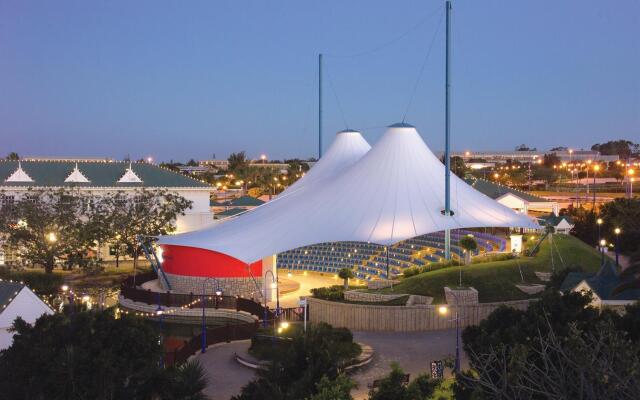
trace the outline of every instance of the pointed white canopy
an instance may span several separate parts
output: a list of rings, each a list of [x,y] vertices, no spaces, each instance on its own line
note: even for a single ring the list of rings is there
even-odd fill
[[[349,167],[355,163],[365,154],[369,151],[371,147],[362,136],[360,132],[348,129],[337,133],[331,145],[323,157],[301,178],[280,194],[280,197],[287,195],[306,186],[319,183],[324,180],[334,178],[343,172]]]
[[[132,168],[132,164],[130,162],[129,166],[122,177],[118,180],[118,183],[141,183],[143,182],[139,177],[133,170]]]
[[[523,227],[538,228],[537,224],[525,215],[516,213],[479,192],[454,175],[451,184],[451,205],[454,216],[443,216],[444,202],[444,166],[426,145],[414,127],[407,124],[397,124],[391,126],[374,147],[357,162],[340,175],[319,185],[310,183],[300,189],[235,218],[204,230],[173,236],[161,237],[159,243],[204,248],[227,254],[246,262],[254,262],[266,256],[310,244],[338,241],[357,241],[390,244],[424,234],[450,229],[481,227]]]
[[[70,183],[68,182],[75,183],[89,183],[90,181],[79,169],[77,161],[74,168],[70,174],[65,180],[65,182]]]
[[[21,162],[19,160],[18,164],[18,168],[4,181],[7,182],[34,182],[34,180],[23,170],[21,166]]]

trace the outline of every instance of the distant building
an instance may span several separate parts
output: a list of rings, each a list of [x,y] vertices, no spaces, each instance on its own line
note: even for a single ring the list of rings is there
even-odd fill
[[[460,157],[467,163],[488,163],[503,164],[510,160],[522,163],[533,163],[540,159],[544,159],[544,156],[553,154],[557,156],[561,162],[580,161],[589,161],[587,160],[606,162],[614,162],[619,160],[618,155],[602,155],[597,151],[588,150],[558,151],[540,151],[535,150],[531,151],[482,151],[478,152],[472,151],[456,152],[452,152],[452,156]],[[442,157],[442,153],[439,153],[438,157]]]
[[[199,166],[206,167],[212,167],[216,169],[217,170],[225,170],[227,169],[229,164],[228,160],[208,159],[210,160],[202,160],[198,162]]]
[[[18,161],[0,161],[0,207],[11,205],[15,201],[29,194],[30,190],[63,188],[73,190],[85,195],[100,197],[103,193],[120,192],[134,194],[138,189],[167,190],[192,201],[192,208],[185,211],[185,215],[179,215],[176,220],[176,229],[178,233],[204,228],[213,222],[213,215],[209,207],[209,199],[213,188],[208,184],[161,167],[146,163],[138,163],[79,159],[75,160],[30,159]],[[0,261],[4,264],[7,254],[0,254]]]
[[[184,174],[197,176],[202,175],[208,173],[213,173],[217,172],[217,168],[210,166],[189,166],[185,165],[183,166],[177,166],[177,168],[180,172]]]
[[[213,210],[216,219],[223,219],[228,217],[237,215],[248,210],[252,209],[265,203],[265,201],[247,195],[222,202],[211,200],[210,205]]]
[[[504,205],[520,213],[529,214],[532,212],[543,213],[552,213],[557,216],[559,211],[559,206],[557,202],[533,195],[529,193],[480,178],[469,176],[464,180],[475,189]]]
[[[38,318],[44,314],[53,314],[53,310],[48,306],[34,293],[24,284],[17,282],[6,281],[0,280],[0,350],[3,350],[11,346],[13,339],[14,333],[9,331],[15,319],[20,316],[26,323],[33,324]]]
[[[540,226],[552,226],[554,229],[554,233],[565,234],[569,234],[575,225],[572,220],[569,216],[559,216],[552,214],[538,218]]]
[[[561,291],[565,292],[569,291],[578,292],[591,292],[593,298],[592,305],[601,308],[608,308],[621,309],[625,306],[633,304],[640,300],[640,290],[635,283],[635,277],[631,274],[620,273],[607,257],[599,270],[596,274],[588,273],[572,272],[567,275],[561,286]]]
[[[600,152],[591,150],[574,150],[571,152],[567,151],[559,151],[549,152],[554,154],[558,157],[561,162],[565,162],[578,161],[585,162],[590,160],[596,162],[594,161],[607,162],[614,162],[619,160],[619,155],[601,155]]]

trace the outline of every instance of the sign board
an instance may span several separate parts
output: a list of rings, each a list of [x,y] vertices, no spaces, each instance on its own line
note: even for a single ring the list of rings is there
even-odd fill
[[[511,235],[510,236],[510,249],[512,253],[514,253],[518,254],[522,252],[522,235],[518,234],[513,234]]]
[[[305,297],[304,299],[300,299],[299,302],[299,306],[301,307],[305,307],[307,304],[307,300]]]
[[[432,379],[442,379],[444,376],[444,364],[442,360],[436,360],[431,362],[431,375]]]

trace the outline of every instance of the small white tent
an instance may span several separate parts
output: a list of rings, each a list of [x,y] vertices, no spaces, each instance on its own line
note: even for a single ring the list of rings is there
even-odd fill
[[[236,218],[204,230],[173,236],[162,236],[159,245],[175,245],[207,249],[226,254],[248,263],[279,252],[311,244],[340,241],[357,241],[390,244],[420,235],[450,229],[481,227],[521,227],[538,228],[537,224],[525,215],[519,214],[478,192],[456,176],[452,176],[451,197],[452,216],[444,216],[444,166],[429,149],[413,126],[404,123],[392,125],[378,142],[361,159],[335,178],[318,182],[309,181],[305,186]]]
[[[307,186],[315,184],[320,185],[322,181],[334,178],[343,172],[349,167],[361,159],[363,155],[367,153],[371,147],[362,136],[360,132],[348,129],[338,132],[335,138],[324,156],[301,178],[279,195],[281,197]]]
[[[0,280],[0,350],[8,348],[12,343],[14,333],[9,331],[16,317],[20,317],[28,323],[33,324],[42,314],[53,314],[53,310],[46,305],[43,301],[24,284],[17,282],[6,281]]]

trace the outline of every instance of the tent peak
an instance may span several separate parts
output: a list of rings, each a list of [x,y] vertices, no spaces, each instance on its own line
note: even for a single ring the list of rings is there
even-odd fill
[[[395,123],[388,126],[390,128],[414,128],[416,127],[412,125],[404,122],[398,122],[400,123]]]

